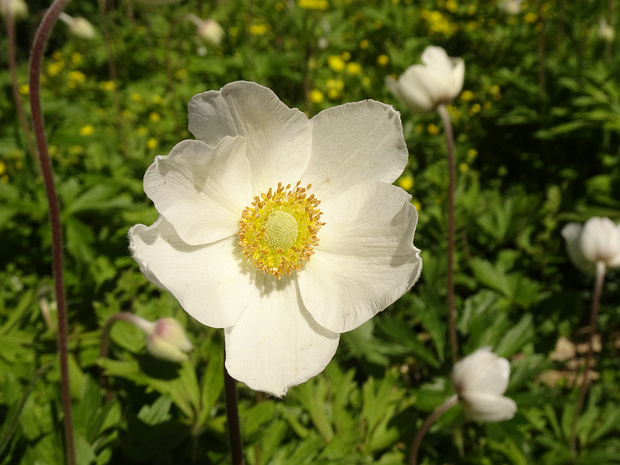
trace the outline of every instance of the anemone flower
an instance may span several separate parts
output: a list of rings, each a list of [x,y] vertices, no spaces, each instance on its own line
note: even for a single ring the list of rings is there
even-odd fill
[[[408,291],[418,278],[422,264],[418,249],[412,243],[418,215],[406,191],[392,184],[404,170],[408,157],[399,116],[390,106],[370,100],[330,108],[309,119],[300,110],[287,108],[270,89],[251,82],[234,82],[219,90],[198,94],[189,103],[189,129],[197,139],[182,141],[167,156],[158,156],[144,176],[144,190],[160,214],[152,226],[136,225],[129,232],[131,252],[148,279],[172,293],[188,313],[204,325],[225,329],[226,367],[231,376],[253,388],[278,396],[322,371],[335,353],[341,333],[355,329]]]
[[[596,267],[596,263],[600,261],[603,262],[606,268],[620,267],[620,224],[616,224],[608,218],[592,217],[583,225],[576,223],[570,223],[565,226],[562,231],[562,235],[565,239],[569,257],[575,266],[585,271],[594,271]]]

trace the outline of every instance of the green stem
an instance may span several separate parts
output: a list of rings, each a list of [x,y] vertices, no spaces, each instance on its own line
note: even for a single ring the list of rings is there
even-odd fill
[[[228,374],[224,360],[224,385],[226,405],[227,424],[231,451],[232,465],[245,465],[242,446],[238,409],[236,381]]]
[[[57,307],[59,357],[61,376],[61,391],[64,420],[66,459],[68,465],[75,465],[76,461],[69,378],[68,355],[68,330],[67,313],[63,269],[63,248],[62,229],[59,204],[54,182],[53,172],[46,139],[40,94],[40,81],[42,61],[47,39],[57,19],[69,0],[55,0],[46,13],[36,34],[32,49],[29,74],[30,101],[33,126],[49,207],[52,238],[52,257]]]
[[[585,363],[583,379],[580,389],[575,412],[571,426],[570,449],[573,454],[576,452],[577,432],[577,426],[585,398],[589,385],[589,374],[593,359],[594,347],[594,338],[596,334],[596,323],[599,305],[606,269],[605,263],[599,260],[596,264],[596,274],[594,292],[590,316],[588,339],[588,350]]]
[[[417,433],[414,439],[410,455],[409,465],[416,465],[418,452],[423,438],[430,427],[441,415],[458,403],[458,395],[455,394],[447,400],[427,419]]]
[[[440,104],[437,109],[445,129],[448,157],[449,184],[448,187],[448,251],[447,278],[448,282],[447,286],[449,334],[453,364],[458,360],[458,341],[456,329],[455,312],[454,269],[455,237],[455,195],[456,173],[456,167],[454,151],[454,138],[450,118],[445,104]]]

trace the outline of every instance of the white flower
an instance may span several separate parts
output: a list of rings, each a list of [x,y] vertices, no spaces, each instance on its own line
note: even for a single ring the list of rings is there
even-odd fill
[[[389,90],[407,106],[413,113],[424,113],[434,110],[439,104],[448,104],[460,93],[463,86],[465,65],[461,58],[450,58],[442,47],[430,46],[424,50],[421,58],[424,65],[411,65],[396,82],[391,76],[386,76],[386,84]]]
[[[507,0],[499,3],[499,9],[505,13],[511,15],[516,15],[520,13],[521,9],[521,4],[523,0]]]
[[[28,13],[28,8],[26,3],[22,0],[0,0],[0,12],[3,16],[7,17],[10,10],[12,18],[15,20],[23,19],[27,17]]]
[[[70,16],[63,12],[60,12],[59,19],[64,22],[68,26],[71,33],[80,38],[90,40],[96,36],[96,32],[93,26],[89,21],[84,18],[80,17],[74,18]]]
[[[129,232],[132,254],[149,280],[171,292],[189,314],[208,327],[225,328],[226,366],[231,376],[252,388],[279,396],[323,370],[336,351],[340,333],[356,328],[395,301],[417,281],[423,263],[412,241],[418,216],[407,192],[391,184],[402,173],[408,158],[399,115],[387,105],[370,100],[329,108],[309,120],[301,111],[286,107],[271,90],[251,82],[234,82],[219,90],[196,95],[189,104],[189,129],[198,140],[182,141],[166,156],[158,156],[145,175],[144,189],[161,215],[152,226],[136,225]]]
[[[206,41],[210,45],[215,46],[219,45],[224,35],[224,31],[217,21],[208,19],[201,22],[201,24],[197,26],[197,35]]]
[[[608,218],[592,217],[583,226],[577,223],[570,223],[565,226],[562,231],[562,235],[565,239],[569,257],[575,266],[585,271],[594,271],[597,261],[602,261],[607,268],[620,267],[620,224],[615,224]]]
[[[599,20],[599,27],[597,32],[598,38],[606,42],[613,42],[615,35],[615,29],[610,25],[609,25],[605,19],[601,17]]]
[[[489,347],[479,349],[455,364],[452,373],[452,379],[455,389],[468,417],[473,420],[484,422],[495,422],[509,419],[513,417],[517,408],[516,404],[513,400],[503,396],[508,384],[510,372],[510,366],[509,361],[492,353]]]

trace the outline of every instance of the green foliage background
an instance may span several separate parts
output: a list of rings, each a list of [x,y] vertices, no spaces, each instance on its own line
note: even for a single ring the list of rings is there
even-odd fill
[[[156,154],[166,154],[178,141],[188,138],[186,106],[191,96],[243,78],[271,87],[285,103],[311,114],[338,104],[369,98],[393,104],[401,112],[411,160],[398,184],[411,192],[420,215],[415,244],[423,250],[424,268],[420,282],[398,302],[360,328],[342,336],[340,348],[325,372],[276,400],[239,385],[242,429],[247,464],[405,464],[413,436],[426,417],[453,393],[450,383],[451,357],[447,346],[446,287],[447,164],[443,131],[437,114],[413,115],[386,90],[384,78],[417,63],[425,46],[438,44],[467,63],[464,91],[449,108],[457,140],[457,317],[462,356],[486,345],[511,361],[512,373],[508,393],[520,407],[511,421],[487,426],[468,422],[457,408],[442,417],[425,438],[419,459],[421,464],[620,464],[619,272],[608,272],[598,322],[600,337],[595,379],[578,425],[579,455],[573,458],[567,446],[577,395],[593,280],[569,264],[560,231],[565,223],[604,215],[620,222],[620,63],[615,42],[603,42],[597,35],[599,17],[608,17],[615,0],[523,2],[520,15],[504,15],[493,1],[330,0],[314,2],[320,9],[304,8],[291,1],[187,1],[155,7],[120,0],[103,17],[95,2],[70,2],[67,14],[89,18],[99,32],[92,42],[73,37],[63,23],[55,25],[44,64],[42,96],[48,138],[62,207],[69,306],[72,391],[79,464],[218,464],[229,463],[222,390],[223,334],[192,321],[170,295],[149,284],[128,254],[126,232],[135,223],[152,224],[157,213],[142,191],[142,176]],[[0,268],[0,464],[60,464],[64,462],[48,216],[43,183],[17,120],[7,65],[8,43],[5,33],[0,40]],[[147,354],[142,333],[123,322],[113,327],[110,359],[98,359],[101,330],[107,318],[122,310],[153,320],[170,315],[184,323],[195,346],[190,361],[180,365],[161,363]],[[32,38],[47,2],[31,1],[29,17],[16,24],[18,73],[22,103],[28,113],[27,62]],[[196,36],[194,24],[177,20],[184,12],[219,21],[226,33],[220,46],[207,45]],[[578,351],[566,360],[551,356],[561,336],[575,343]],[[116,68],[116,83],[111,80],[103,30],[104,18],[110,33],[109,49]],[[117,397],[107,402],[101,383],[102,371],[108,376]]]

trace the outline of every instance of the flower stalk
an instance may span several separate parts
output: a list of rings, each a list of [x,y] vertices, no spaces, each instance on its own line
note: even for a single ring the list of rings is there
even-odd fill
[[[230,376],[224,363],[223,371],[224,375],[224,384],[226,408],[227,423],[232,461],[232,465],[244,465],[243,453],[239,419],[237,393],[236,380]]]
[[[63,417],[66,455],[66,464],[75,465],[76,461],[71,400],[69,383],[68,349],[67,345],[68,333],[67,311],[63,271],[63,259],[62,248],[63,244],[60,208],[54,182],[52,167],[46,140],[40,93],[40,79],[43,56],[47,40],[57,19],[69,0],[55,0],[46,13],[36,34],[32,49],[29,73],[30,100],[33,128],[48,201],[52,236],[52,254],[53,272],[57,305],[58,329],[58,345],[61,376],[61,393],[64,418]]]
[[[583,380],[580,389],[575,412],[571,426],[570,447],[571,452],[575,453],[576,449],[577,435],[577,426],[585,398],[589,385],[589,373],[593,362],[594,344],[594,339],[596,332],[596,323],[599,305],[606,269],[605,263],[600,259],[596,264],[596,274],[593,299],[591,309],[588,336],[588,349],[585,363]]]
[[[430,417],[429,416],[417,433],[414,439],[410,455],[409,464],[412,465],[417,465],[417,459],[419,448],[423,438],[430,427],[441,415],[458,403],[458,395],[456,394],[447,399]]]
[[[440,104],[437,109],[445,129],[448,157],[449,178],[448,191],[448,266],[447,275],[448,311],[449,334],[453,363],[458,360],[458,342],[456,329],[455,312],[454,277],[455,228],[455,198],[456,168],[454,152],[454,138],[450,118],[445,104]]]

